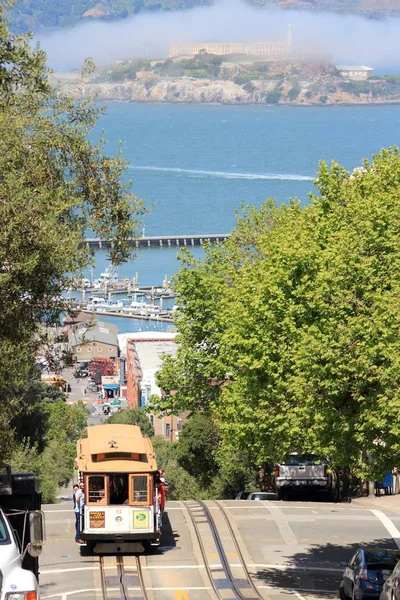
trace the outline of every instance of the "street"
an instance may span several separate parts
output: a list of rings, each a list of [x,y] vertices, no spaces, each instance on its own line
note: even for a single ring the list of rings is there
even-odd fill
[[[205,502],[219,530],[229,565],[233,572],[241,567],[237,554],[222,527],[221,512],[225,509],[251,576],[260,597],[273,600],[281,600],[291,597],[301,600],[315,600],[319,598],[337,598],[339,585],[344,568],[340,564],[348,559],[360,545],[370,545],[395,549],[400,543],[400,513],[385,509],[379,510],[373,502],[371,508],[350,504],[339,504],[304,502],[259,502],[224,500],[219,504],[212,501]],[[199,600],[216,597],[212,587],[188,511],[189,503],[169,502],[166,509],[161,547],[140,558],[147,598],[158,600]],[[42,600],[53,598],[84,600],[103,599],[98,556],[80,557],[80,547],[74,542],[74,517],[71,499],[58,505],[45,506],[47,541],[40,561],[41,569],[40,581]],[[206,557],[212,572],[221,572],[221,554],[213,548],[212,537],[203,524],[201,531],[202,541],[207,550]],[[127,573],[131,573],[129,599],[143,598],[139,587],[133,583],[133,557],[125,557]],[[107,557],[111,561],[106,568],[112,584],[116,578],[112,575],[116,557]],[[225,581],[221,579],[222,597],[231,599]]]

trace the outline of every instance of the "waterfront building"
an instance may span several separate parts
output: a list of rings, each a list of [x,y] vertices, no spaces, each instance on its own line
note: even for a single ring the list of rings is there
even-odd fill
[[[374,69],[370,67],[364,66],[337,66],[338,71],[339,71],[341,76],[348,79],[361,81],[366,79],[370,76]]]
[[[82,325],[76,329],[70,329],[68,333],[68,344],[73,356],[78,364],[88,363],[95,358],[107,358],[115,360],[118,356],[118,343],[116,330],[116,326],[108,323],[99,322],[94,326],[86,327]]]
[[[265,57],[270,58],[283,58],[292,55],[292,34],[291,27],[289,24],[286,40],[274,42],[268,41],[248,43],[244,42],[211,42],[189,43],[175,43],[170,46],[167,53],[167,58],[188,57],[193,56],[202,52],[219,55],[229,55],[233,54]]]

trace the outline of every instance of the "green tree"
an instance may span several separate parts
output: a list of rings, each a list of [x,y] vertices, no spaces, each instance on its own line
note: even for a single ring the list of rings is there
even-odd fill
[[[297,200],[278,207],[270,200],[260,210],[246,208],[229,240],[223,246],[207,249],[204,261],[196,261],[187,256],[175,284],[180,308],[177,318],[179,350],[176,358],[166,360],[158,378],[163,389],[177,390],[169,410],[205,407],[212,410],[220,432],[220,452],[226,454],[242,451],[249,452],[249,462],[259,466],[270,460],[282,458],[289,450],[312,451],[329,455],[335,467],[366,477],[378,477],[400,462],[400,424],[397,416],[400,405],[400,293],[400,218],[398,190],[400,182],[400,157],[397,149],[385,149],[352,174],[333,162],[331,167],[321,163],[316,185],[320,195],[310,195],[310,205],[302,208]],[[167,398],[161,404],[163,410],[168,409]]]
[[[202,413],[197,413],[188,420],[180,433],[176,450],[178,463],[191,475],[196,478],[199,483],[202,487],[208,487],[219,470],[215,456],[218,449],[219,439],[218,430],[209,415]]]
[[[144,410],[140,408],[127,408],[119,411],[107,418],[107,423],[118,424],[123,424],[136,425],[140,427],[142,434],[146,437],[154,437],[154,429],[150,421],[148,416]]]
[[[0,457],[6,462],[11,453],[14,434],[9,422],[31,408],[26,393],[27,383],[31,378],[39,379],[39,371],[35,369],[35,357],[44,339],[47,326],[59,323],[60,315],[68,310],[62,292],[69,286],[72,277],[79,276],[92,260],[84,241],[86,230],[111,241],[110,259],[116,264],[130,256],[130,238],[138,236],[139,219],[145,211],[143,202],[130,192],[130,184],[122,181],[125,165],[121,154],[111,158],[103,152],[103,141],[95,144],[88,141],[88,135],[101,111],[87,101],[79,103],[50,89],[45,55],[38,47],[32,48],[27,37],[14,36],[9,32],[4,17],[4,8],[0,8],[0,217],[2,224],[2,235],[0,241],[0,397],[2,405],[0,420]],[[86,75],[90,66],[88,62],[84,69]]]

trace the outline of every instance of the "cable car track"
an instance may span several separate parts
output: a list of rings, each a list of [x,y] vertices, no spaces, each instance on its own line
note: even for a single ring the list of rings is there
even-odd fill
[[[239,577],[234,574],[231,566],[215,521],[207,505],[203,501],[189,502],[182,502],[186,508],[191,519],[210,582],[216,596],[221,600],[227,600],[227,596],[221,592],[218,586],[219,579],[214,575],[221,572],[219,566],[215,567],[210,562],[210,558],[204,543],[204,531],[202,534],[200,527],[207,523],[217,550],[226,579],[232,591],[231,599],[244,600],[264,600],[264,598],[257,589],[251,578],[251,575],[248,569],[228,517],[221,503],[214,501],[223,517],[240,563],[239,566],[243,574]],[[226,586],[220,588],[226,592]],[[199,506],[201,511],[197,510]]]
[[[140,559],[138,556],[126,557],[119,555],[115,556],[100,556],[100,566],[101,578],[102,596],[103,600],[149,600],[144,581]],[[134,563],[130,565],[126,562],[134,558]]]

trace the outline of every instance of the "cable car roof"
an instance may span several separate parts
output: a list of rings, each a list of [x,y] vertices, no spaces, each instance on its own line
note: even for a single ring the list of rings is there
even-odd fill
[[[157,470],[156,462],[151,440],[143,437],[139,427],[132,425],[108,424],[88,427],[88,437],[77,441],[77,457],[78,469],[82,471],[99,472],[151,472]]]

